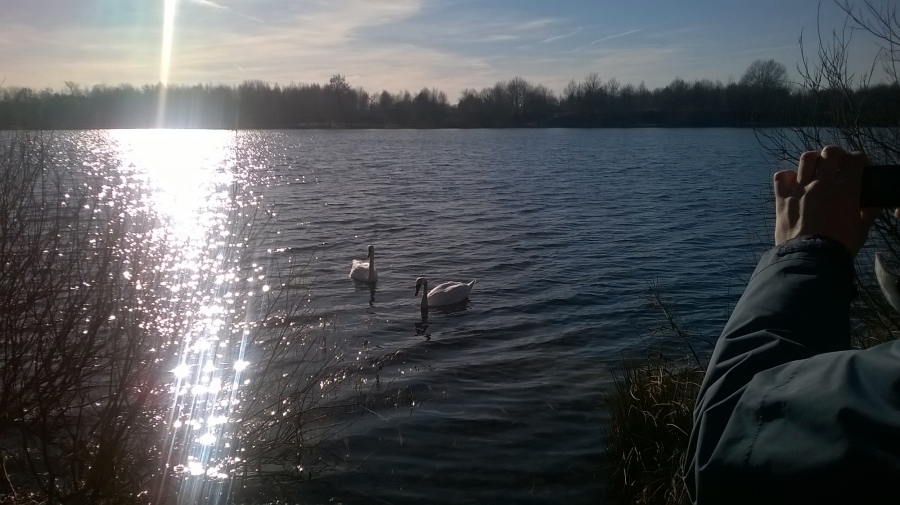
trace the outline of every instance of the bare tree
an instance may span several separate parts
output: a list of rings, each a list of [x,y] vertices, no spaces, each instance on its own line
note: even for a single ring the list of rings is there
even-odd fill
[[[584,81],[581,86],[582,110],[586,112],[590,119],[599,112],[601,97],[603,90],[603,81],[596,72],[591,72],[586,76]]]
[[[336,108],[337,117],[342,121],[347,119],[348,114],[348,110],[356,105],[352,88],[343,75],[335,74],[330,78],[329,82],[324,88],[326,94],[330,96],[333,104]]]
[[[69,89],[70,93],[70,95],[75,96],[79,95],[80,93],[80,85],[76,83],[73,81],[64,81],[65,86]]]
[[[520,116],[522,115],[524,108],[526,96],[531,87],[531,86],[526,80],[521,77],[515,77],[507,83],[507,92],[514,107],[515,115]]]
[[[752,62],[743,75],[740,81],[741,85],[758,88],[765,90],[784,88],[788,87],[787,69],[784,65],[772,59],[766,60],[759,59]]]
[[[603,87],[607,94],[611,96],[618,96],[621,86],[620,82],[615,78],[611,78],[605,83]]]
[[[579,86],[574,79],[573,79],[568,82],[563,91],[562,94],[563,101],[567,110],[571,112],[576,110],[581,91]]]

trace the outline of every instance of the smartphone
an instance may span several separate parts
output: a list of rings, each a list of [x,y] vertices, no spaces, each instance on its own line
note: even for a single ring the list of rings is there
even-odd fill
[[[860,202],[861,207],[900,207],[900,165],[871,165],[864,167],[862,175],[862,186]]]

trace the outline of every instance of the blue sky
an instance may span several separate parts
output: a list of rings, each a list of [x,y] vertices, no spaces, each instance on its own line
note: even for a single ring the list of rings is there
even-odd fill
[[[168,0],[176,4],[170,83],[233,84],[256,79],[272,83],[325,83],[335,72],[345,75],[352,86],[361,86],[371,93],[432,87],[445,91],[453,103],[465,87],[478,89],[518,76],[560,92],[570,79],[581,80],[592,71],[604,79],[616,78],[621,83],[645,83],[651,90],[675,79],[737,80],[752,60],[773,58],[787,65],[794,80],[800,56],[799,38],[802,30],[809,46],[815,48],[817,22],[827,34],[843,27],[845,15],[833,2],[810,0],[617,0],[530,1],[526,0]],[[67,79],[83,86],[158,83],[165,0],[4,0],[0,15],[0,78],[5,86],[62,89]],[[866,71],[874,56],[874,46],[858,33],[852,55],[856,72]]]

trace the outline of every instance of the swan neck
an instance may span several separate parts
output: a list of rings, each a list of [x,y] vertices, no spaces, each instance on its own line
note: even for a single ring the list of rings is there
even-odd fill
[[[424,310],[428,310],[428,302],[427,298],[428,292],[428,287],[427,280],[423,285],[423,291],[421,301],[421,309]]]
[[[369,256],[368,280],[372,280],[375,274],[374,267],[374,254]]]

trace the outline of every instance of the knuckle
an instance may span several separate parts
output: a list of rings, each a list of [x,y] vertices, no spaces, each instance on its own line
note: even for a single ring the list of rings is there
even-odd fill
[[[832,145],[827,145],[822,150],[822,156],[826,158],[829,157],[840,156],[846,153],[842,148]]]
[[[803,162],[807,162],[812,161],[817,157],[819,156],[819,152],[815,151],[807,151],[803,153],[802,153],[800,157],[800,161]]]

